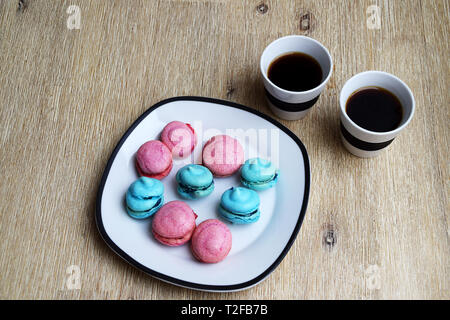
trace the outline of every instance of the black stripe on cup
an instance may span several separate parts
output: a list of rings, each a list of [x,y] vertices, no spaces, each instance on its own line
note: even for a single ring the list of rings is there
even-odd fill
[[[341,131],[343,136],[349,144],[350,144],[356,148],[366,151],[376,151],[384,148],[391,144],[394,139],[389,140],[385,142],[377,143],[366,142],[355,137],[349,132],[348,132],[344,126],[341,121],[340,125]]]
[[[288,103],[280,100],[276,98],[272,95],[265,88],[265,93],[270,102],[276,107],[284,111],[295,112],[303,111],[308,109],[312,107],[317,101],[319,98],[320,94],[315,98],[309,101],[301,103]]]

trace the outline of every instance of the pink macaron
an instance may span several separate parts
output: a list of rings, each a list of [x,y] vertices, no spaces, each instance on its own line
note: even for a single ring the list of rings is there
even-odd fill
[[[222,261],[228,254],[232,246],[232,236],[230,231],[224,223],[216,219],[210,219],[204,221],[197,226],[192,236],[191,246],[191,250],[195,258],[204,263],[216,263]]]
[[[197,143],[197,138],[196,134],[194,130],[189,124],[178,121],[172,121],[166,125],[161,133],[161,139],[164,144],[170,149],[174,157],[178,158],[182,158],[186,157],[191,154],[195,147]]]
[[[196,227],[195,221],[197,217],[195,213],[185,202],[176,200],[169,202],[160,208],[155,215],[152,222],[152,232],[156,240],[163,244],[170,246],[179,246],[189,241]]]
[[[138,149],[136,157],[136,167],[138,172],[141,176],[145,176],[161,180],[169,174],[172,168],[172,154],[166,145],[160,141],[156,140],[152,140],[145,143]]]
[[[216,177],[226,177],[231,175],[240,169],[244,161],[244,151],[242,146],[238,140],[226,135],[218,135],[211,138],[204,146],[202,156],[203,165],[207,167]]]

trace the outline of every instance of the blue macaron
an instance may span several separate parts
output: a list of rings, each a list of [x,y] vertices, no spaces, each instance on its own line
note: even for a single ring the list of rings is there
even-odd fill
[[[203,166],[195,164],[190,164],[183,167],[177,172],[176,176],[176,180],[178,184],[177,191],[183,198],[192,200],[208,196],[214,189],[214,185],[213,176],[210,170]]]
[[[222,217],[228,221],[237,224],[246,224],[255,222],[259,219],[260,215],[259,204],[260,206],[260,199],[257,193],[250,189],[242,187],[234,187],[227,190],[223,193],[219,207],[219,212]]]
[[[145,219],[156,213],[163,204],[164,200],[164,186],[162,182],[156,179],[145,177],[141,177],[131,184],[126,194],[126,199],[127,211],[130,216],[137,219]]]
[[[247,160],[244,164],[241,169],[241,183],[248,188],[258,191],[266,190],[274,186],[277,182],[279,178],[279,170],[273,165],[271,161],[259,158],[253,158]]]

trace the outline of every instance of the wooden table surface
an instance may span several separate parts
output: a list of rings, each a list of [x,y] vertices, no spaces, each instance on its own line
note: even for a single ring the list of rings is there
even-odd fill
[[[425,298],[450,299],[449,181],[449,0],[376,1],[264,1],[175,1],[1,0],[0,8],[0,298],[113,299],[348,299]],[[312,169],[310,201],[303,225],[290,251],[276,270],[262,283],[245,291],[230,293],[207,293],[177,287],[152,278],[128,264],[113,252],[100,237],[94,221],[96,194],[105,165],[114,147],[130,124],[148,108],[162,99],[183,95],[198,95],[234,101],[272,115],[265,103],[258,65],[261,52],[273,39],[290,34],[303,34],[319,40],[331,51],[335,66],[331,80],[311,113],[301,121],[281,121],[303,141],[309,153]],[[416,113],[410,125],[381,156],[373,159],[358,159],[344,150],[339,137],[338,95],[345,81],[355,74],[367,70],[382,70],[395,74],[410,86],[416,98]],[[380,28],[373,28],[374,16],[369,5],[379,6]]]

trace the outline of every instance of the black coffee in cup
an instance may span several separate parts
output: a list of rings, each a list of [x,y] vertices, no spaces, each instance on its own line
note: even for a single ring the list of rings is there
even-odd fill
[[[318,86],[322,81],[323,73],[320,65],[315,58],[307,54],[300,52],[293,52],[281,56],[275,59],[270,65],[268,69],[268,78],[277,86],[285,90],[298,92],[312,89]]]
[[[394,130],[399,127],[403,117],[403,108],[398,98],[392,93],[384,88],[376,87],[366,87],[358,90],[351,95],[347,101],[345,110],[350,119],[359,126],[367,130],[377,132],[386,132]]]

